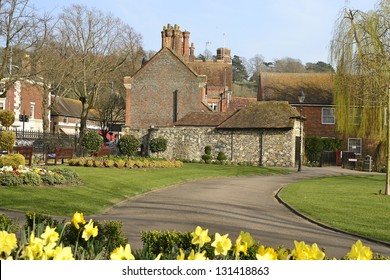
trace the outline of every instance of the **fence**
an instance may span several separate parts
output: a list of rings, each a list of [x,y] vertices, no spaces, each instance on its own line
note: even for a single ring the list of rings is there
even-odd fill
[[[53,150],[56,146],[76,147],[77,139],[77,135],[69,135],[62,133],[43,132],[41,131],[30,130],[10,129],[11,131],[15,132],[17,138],[16,143],[17,146],[34,146],[34,153],[43,153],[47,151]],[[0,133],[5,130],[0,128]]]

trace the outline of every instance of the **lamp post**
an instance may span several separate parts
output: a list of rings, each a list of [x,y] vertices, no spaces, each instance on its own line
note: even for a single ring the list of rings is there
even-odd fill
[[[299,172],[301,171],[302,167],[302,131],[302,105],[304,101],[305,97],[305,95],[303,91],[302,91],[298,94],[298,98],[300,105],[300,126],[299,151],[298,171]]]

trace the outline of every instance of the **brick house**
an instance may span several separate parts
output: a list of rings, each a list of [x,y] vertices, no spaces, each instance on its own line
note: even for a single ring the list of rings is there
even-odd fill
[[[69,98],[61,97],[56,97],[52,96],[53,105],[50,114],[51,114],[50,131],[56,133],[61,133],[69,135],[73,135],[78,134],[78,129],[80,125],[80,117],[82,109],[81,101]],[[87,124],[87,128],[93,130],[99,130],[99,116],[97,110],[90,110],[88,115]]]
[[[24,81],[17,81],[10,87],[6,91],[4,86],[0,88],[0,110],[9,110],[14,112],[15,116],[15,121],[11,128],[19,132],[16,134],[20,136],[24,126],[24,131],[43,132],[43,107],[43,96],[44,92],[43,87],[36,83],[26,80]],[[49,103],[54,105],[48,112],[50,124],[50,132],[57,133],[62,133],[70,135],[75,135],[77,127],[80,121],[81,105],[80,101],[68,98],[56,97],[49,95]],[[88,128],[97,130],[99,128],[98,115],[95,110],[91,110],[87,124]],[[21,114],[28,117],[24,123],[20,118]]]
[[[28,121],[24,122],[24,128],[26,130],[43,131],[42,118],[42,107],[44,90],[40,85],[27,80],[21,80],[14,83],[6,91],[4,84],[3,84],[0,96],[0,110],[9,110],[14,112],[15,116],[15,121],[11,128],[18,129],[22,129],[23,123],[19,118],[22,114],[28,116]]]
[[[178,26],[167,25],[163,27],[162,36],[162,49],[148,61],[131,77],[124,77],[124,83],[126,90],[126,126],[134,128],[146,128],[152,126],[172,126],[174,122],[191,112],[212,111],[225,111],[231,95],[232,77],[232,67],[230,59],[230,49],[221,48],[217,49],[217,59],[213,61],[207,61],[195,60],[194,51],[194,44],[189,43],[189,32],[180,30]]]
[[[374,155],[376,146],[375,142],[369,139],[365,139],[352,135],[343,135],[337,130],[333,97],[333,79],[334,75],[329,73],[284,73],[264,72],[259,75],[259,83],[257,101],[287,101],[299,111],[302,105],[302,111],[305,118],[304,132],[306,137],[336,138],[341,140],[342,150],[355,152],[359,156],[364,156],[368,154]],[[300,91],[304,91],[305,97],[303,104],[300,104],[298,100],[298,95]]]

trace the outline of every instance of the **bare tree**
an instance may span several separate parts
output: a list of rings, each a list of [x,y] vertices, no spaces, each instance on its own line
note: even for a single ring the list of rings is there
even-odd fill
[[[259,73],[265,69],[266,69],[266,66],[264,64],[265,60],[263,56],[259,54],[258,54],[253,57],[249,59],[248,68],[248,73],[251,78],[251,80],[257,80]]]
[[[45,34],[45,18],[38,16],[34,8],[28,4],[28,0],[0,0],[0,42],[1,46],[0,57],[0,80],[7,78],[6,88],[10,86],[18,79],[31,77],[31,67],[29,53],[35,48],[39,47],[39,42]]]
[[[300,73],[305,72],[305,67],[299,59],[295,59],[288,57],[284,57],[286,58],[275,60],[274,63],[274,71],[278,72],[291,73]]]
[[[99,96],[99,100],[96,109],[99,115],[100,128],[105,142],[107,141],[106,136],[112,129],[114,125],[125,121],[125,112],[126,108],[124,94],[122,79],[121,78],[121,83],[116,85],[112,82],[111,86],[104,91],[104,93]]]
[[[59,18],[57,29],[58,42],[66,53],[66,57],[69,70],[66,80],[66,86],[70,91],[72,95],[80,100],[82,104],[81,120],[80,125],[80,138],[82,138],[85,132],[87,119],[89,110],[95,107],[100,95],[107,89],[107,84],[111,83],[114,73],[126,65],[138,55],[141,57],[140,53],[141,47],[141,36],[134,31],[131,27],[123,23],[120,19],[116,18],[109,14],[105,15],[100,11],[93,9],[89,9],[79,5],[73,5],[64,9]],[[128,69],[129,73],[135,69]]]

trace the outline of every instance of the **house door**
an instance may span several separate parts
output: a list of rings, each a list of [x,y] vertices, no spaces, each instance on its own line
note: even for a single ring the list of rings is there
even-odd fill
[[[300,153],[301,147],[300,142],[300,138],[301,137],[297,136],[295,142],[295,166],[299,166],[298,165],[300,158]]]

